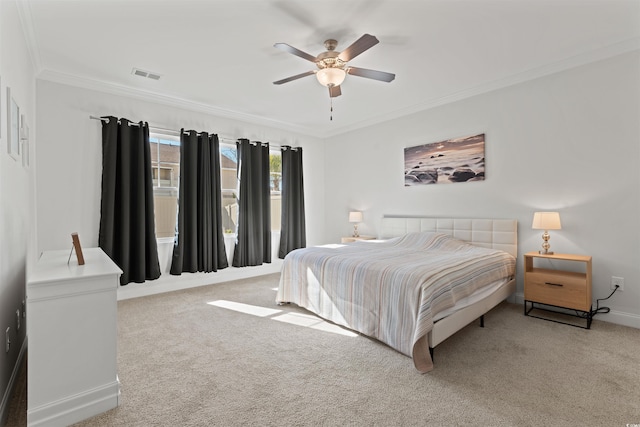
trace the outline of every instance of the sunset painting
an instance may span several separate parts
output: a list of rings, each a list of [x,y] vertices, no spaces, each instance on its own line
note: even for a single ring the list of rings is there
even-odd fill
[[[405,186],[432,184],[442,184],[462,182],[481,181],[485,179],[485,158],[484,154],[485,134],[464,137],[404,148],[404,166]]]

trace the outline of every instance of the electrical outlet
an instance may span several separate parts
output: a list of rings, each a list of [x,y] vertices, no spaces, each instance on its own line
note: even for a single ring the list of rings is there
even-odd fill
[[[20,309],[17,309],[16,312],[16,330],[19,331],[21,326],[21,322]]]
[[[611,289],[616,289],[616,286],[618,286],[618,291],[623,291],[624,289],[624,278],[615,276],[612,276],[611,281]]]
[[[10,349],[10,343],[11,345],[10,336],[10,327],[7,327],[5,334],[5,344],[6,352],[8,353]]]
[[[23,318],[26,318],[26,309],[25,300],[22,300],[22,314]]]

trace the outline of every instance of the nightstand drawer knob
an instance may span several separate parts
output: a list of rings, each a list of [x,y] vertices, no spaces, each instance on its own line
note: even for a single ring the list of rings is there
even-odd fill
[[[563,284],[559,284],[550,282],[545,282],[546,285],[554,286],[558,287],[562,287],[564,286]]]

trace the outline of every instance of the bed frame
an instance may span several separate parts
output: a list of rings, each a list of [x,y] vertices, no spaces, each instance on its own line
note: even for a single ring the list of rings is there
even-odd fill
[[[517,220],[507,219],[476,219],[397,216],[386,215],[382,218],[379,236],[380,240],[401,236],[411,232],[434,231],[444,233],[478,246],[502,250],[509,253],[517,259]],[[515,274],[513,279],[485,298],[454,313],[436,322],[427,338],[430,352],[433,355],[433,348],[458,331],[477,319],[481,318],[481,326],[484,326],[484,314],[489,311],[516,291]]]

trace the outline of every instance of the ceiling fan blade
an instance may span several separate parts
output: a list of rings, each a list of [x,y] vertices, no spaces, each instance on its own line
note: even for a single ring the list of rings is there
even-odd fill
[[[302,58],[315,63],[317,58],[309,54],[289,45],[285,43],[274,43],[274,47]]]
[[[387,82],[392,82],[395,78],[395,74],[380,71],[361,68],[353,67],[349,67],[346,72],[351,75],[368,78],[372,79]]]
[[[309,75],[313,75],[315,71],[307,71],[307,72],[296,75],[280,80],[273,82],[273,84],[278,85],[289,82],[295,80],[305,77]]]
[[[341,89],[339,85],[337,86],[335,86],[329,87],[329,93],[331,98],[340,96],[341,94]]]
[[[345,62],[349,61],[373,46],[380,42],[376,37],[369,34],[365,34],[357,40],[338,55],[339,59]]]

